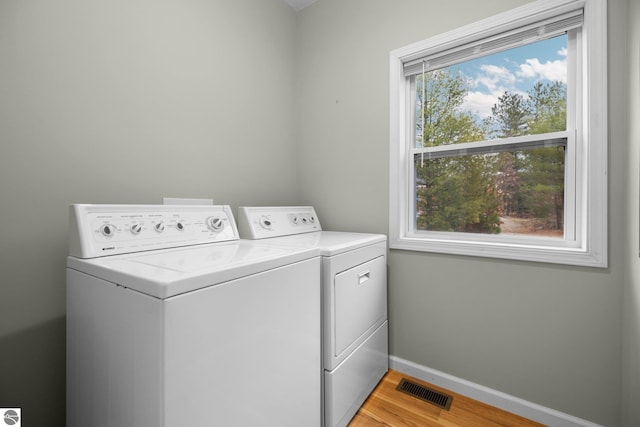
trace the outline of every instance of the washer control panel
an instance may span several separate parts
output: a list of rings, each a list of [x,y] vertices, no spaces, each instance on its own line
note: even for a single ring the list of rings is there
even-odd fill
[[[240,207],[238,211],[238,224],[241,237],[248,239],[259,239],[306,233],[317,231],[321,231],[320,223],[313,207],[308,206],[290,207]]]
[[[200,244],[236,240],[240,238],[230,206],[202,205],[98,205],[77,204],[70,207],[69,249],[71,256],[82,258],[91,258],[109,255]]]

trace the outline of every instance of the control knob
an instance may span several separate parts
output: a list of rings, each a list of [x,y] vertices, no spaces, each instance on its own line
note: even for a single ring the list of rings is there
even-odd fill
[[[272,223],[270,219],[268,217],[264,216],[262,218],[261,216],[259,223],[261,227],[268,230],[271,229]]]
[[[154,226],[155,231],[159,233],[163,232],[165,228],[165,225],[163,221],[157,222]]]
[[[115,227],[111,224],[106,224],[101,227],[101,232],[104,236],[108,237],[112,237],[115,232]]]
[[[140,233],[142,229],[142,225],[138,223],[131,225],[130,230],[130,232],[134,235],[136,235]]]
[[[176,229],[179,231],[184,231],[185,227],[183,223],[183,222],[178,221],[180,222],[177,222],[176,225]]]
[[[206,223],[210,230],[215,231],[221,231],[225,225],[220,217],[209,217],[206,219]]]

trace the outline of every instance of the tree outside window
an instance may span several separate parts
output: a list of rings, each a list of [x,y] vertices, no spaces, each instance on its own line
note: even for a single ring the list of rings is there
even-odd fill
[[[566,61],[552,60],[541,62],[539,57],[525,57],[541,53],[541,44],[557,49],[558,40],[513,49],[509,52],[420,74],[415,77],[416,114],[415,139],[416,149],[479,142],[487,146],[487,152],[475,154],[452,150],[440,155],[422,152],[414,157],[415,185],[415,218],[417,230],[495,234],[529,235],[562,238],[564,234],[565,145],[536,148],[491,149],[491,142],[513,137],[561,132],[567,130],[567,85],[562,79],[525,78],[526,65],[554,68],[555,73],[566,76]],[[475,112],[468,99],[479,95],[480,79],[470,74],[480,61],[482,70],[492,70],[504,79],[512,78],[510,87],[501,89],[498,78],[485,82],[486,100],[494,101],[492,106],[475,104]],[[527,59],[520,67],[520,76],[515,71],[509,76],[501,62],[512,61],[513,56]],[[557,37],[565,50],[567,36]]]

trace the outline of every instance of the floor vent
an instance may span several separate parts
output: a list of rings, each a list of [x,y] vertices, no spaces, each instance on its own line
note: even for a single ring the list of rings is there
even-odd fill
[[[403,378],[396,388],[399,391],[410,395],[449,411],[453,398],[453,397],[434,390]]]

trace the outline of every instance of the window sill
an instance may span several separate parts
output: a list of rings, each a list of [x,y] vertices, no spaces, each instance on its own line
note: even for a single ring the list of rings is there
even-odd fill
[[[477,241],[473,240],[453,240],[410,237],[395,238],[391,236],[389,249],[439,253],[514,260],[604,268],[607,267],[606,254],[590,251],[582,247],[572,247],[541,244],[541,239],[535,239],[535,243],[516,243]]]

